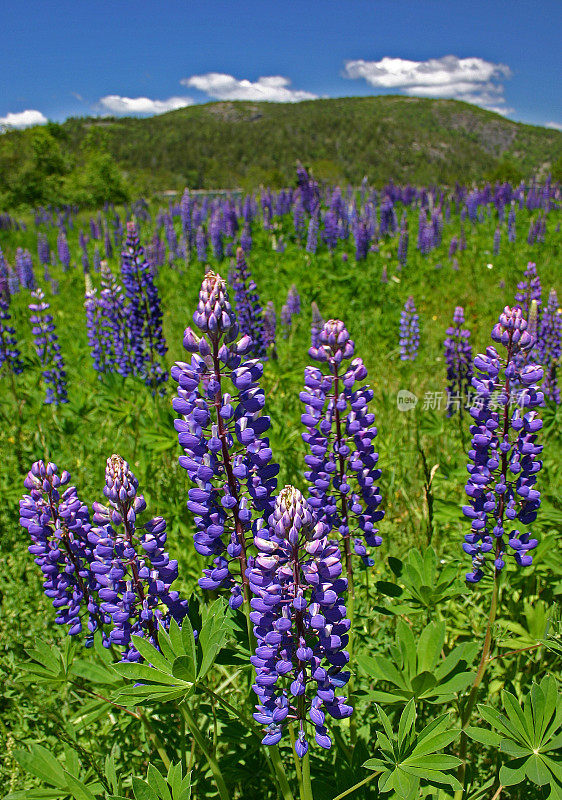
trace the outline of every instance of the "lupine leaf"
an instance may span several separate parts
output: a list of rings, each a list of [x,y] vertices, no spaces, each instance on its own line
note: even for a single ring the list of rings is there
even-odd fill
[[[526,760],[526,774],[529,779],[536,784],[541,786],[551,782],[551,774],[540,756],[534,753]]]
[[[132,786],[135,800],[159,800],[159,796],[147,782],[137,777],[133,776],[132,781]]]
[[[168,661],[156,647],[145,638],[137,635],[131,636],[131,643],[139,653],[145,661],[147,665],[150,665],[156,669],[166,673],[170,673],[170,664]]]

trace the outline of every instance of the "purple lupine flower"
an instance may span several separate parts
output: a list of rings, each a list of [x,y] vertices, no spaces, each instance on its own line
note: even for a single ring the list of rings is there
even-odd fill
[[[20,291],[20,284],[17,272],[8,265],[7,272],[7,283],[9,295],[12,296]]]
[[[338,230],[338,222],[336,214],[332,211],[328,210],[325,215],[324,220],[324,229],[322,235],[322,237],[330,251],[333,251],[337,245],[339,237]],[[307,244],[307,250],[308,248],[308,242]]]
[[[20,285],[24,288],[34,291],[37,286],[32,259],[29,251],[17,247],[15,260],[16,262],[16,269],[18,276]]]
[[[39,232],[37,238],[37,251],[39,260],[41,264],[49,264],[50,259],[50,255],[49,244],[46,236],[43,232]]]
[[[62,230],[58,235],[57,240],[57,249],[59,258],[63,267],[64,272],[68,270],[70,266],[71,257],[67,239],[65,234]]]
[[[318,186],[317,182],[312,179],[307,171],[301,163],[297,161],[297,182],[304,209],[307,213],[312,214],[319,204],[320,199]]]
[[[472,366],[472,348],[469,342],[470,336],[470,331],[462,327],[465,322],[463,307],[456,306],[453,316],[453,325],[447,328],[447,337],[444,342],[445,360],[447,368],[447,391],[448,397],[447,412],[449,417],[457,410],[461,411],[464,396],[470,389],[473,371]]]
[[[0,299],[3,299],[9,302],[10,294],[11,294],[9,286],[8,276],[9,276],[8,266],[1,248],[0,249]]]
[[[544,309],[541,317],[538,344],[538,350],[539,360],[545,371],[544,389],[545,395],[558,404],[562,401],[557,379],[557,372],[562,354],[562,313],[559,308],[556,290],[551,289],[546,307]]]
[[[187,601],[171,588],[178,575],[178,565],[164,550],[166,539],[166,521],[161,517],[155,517],[141,527],[136,524],[137,516],[148,507],[144,497],[138,493],[138,482],[127,463],[117,454],[107,459],[105,494],[107,505],[95,502],[92,528],[87,536],[96,557],[92,569],[100,585],[99,594],[101,612],[111,620],[112,627],[107,643],[123,648],[122,661],[139,661],[141,657],[130,637],[140,635],[157,647],[159,629],[167,630],[173,618],[179,625],[188,612]]]
[[[264,325],[264,339],[267,351],[271,350],[272,358],[277,359],[276,346],[276,333],[277,319],[273,301],[268,301],[263,313]]]
[[[306,249],[307,253],[315,254],[318,246],[318,235],[319,223],[317,210],[311,215],[308,226]]]
[[[196,240],[196,244],[197,258],[199,262],[204,263],[207,261],[207,238],[204,230],[202,226],[197,227]]]
[[[409,296],[401,313],[399,334],[400,355],[401,360],[415,360],[417,356],[420,338],[419,321],[419,316],[416,309],[413,297]]]
[[[94,369],[99,372],[104,372],[108,366],[108,355],[105,351],[106,338],[103,331],[104,318],[103,313],[103,305],[99,302],[96,290],[90,288],[86,290],[84,306],[86,313],[87,332],[88,342],[93,363]]]
[[[350,658],[346,649],[350,624],[341,596],[348,583],[341,576],[342,568],[338,544],[327,538],[330,529],[315,517],[312,509],[300,492],[292,486],[286,486],[279,494],[267,525],[256,531],[255,539],[258,555],[249,571],[250,587],[253,593],[251,618],[257,641],[255,653],[251,660],[256,670],[256,681],[252,687],[258,698],[254,718],[266,728],[262,744],[275,745],[282,739],[284,723],[296,721],[298,730],[295,751],[301,759],[309,749],[305,726],[310,721],[314,727],[316,743],[324,749],[331,748],[331,742],[325,723],[326,714],[337,720],[348,717],[354,712],[344,696],[335,694],[349,681],[350,673],[344,670]]]
[[[296,236],[299,241],[301,240],[304,234],[305,226],[305,212],[301,197],[299,193],[293,208],[293,223]]]
[[[508,242],[512,243],[516,241],[516,214],[515,209],[512,205],[508,214]]]
[[[105,259],[111,259],[113,255],[113,247],[107,226],[105,226],[104,239],[104,243]]]
[[[164,219],[165,236],[168,246],[169,253],[171,259],[178,257],[178,238],[174,227],[172,215],[167,214]]]
[[[272,511],[278,466],[271,462],[272,455],[268,440],[264,435],[270,426],[270,418],[262,414],[266,398],[258,383],[264,369],[259,359],[241,360],[253,346],[248,335],[238,339],[238,324],[222,277],[208,271],[203,281],[193,319],[203,335],[199,338],[191,328],[186,329],[183,342],[185,350],[193,354],[190,363],[176,361],[171,375],[179,384],[178,395],[173,402],[174,410],[183,416],[175,421],[179,441],[186,454],[178,459],[194,485],[189,491],[187,507],[194,515],[196,530],[194,541],[197,553],[213,557],[213,562],[199,582],[202,589],[225,589],[230,591],[229,603],[234,609],[249,601],[247,570],[247,539],[259,519],[268,516]],[[240,582],[234,575],[235,564],[240,573]],[[227,392],[227,379],[233,388]]]
[[[311,345],[314,349],[319,347],[319,336],[325,324],[317,304],[314,300],[311,304],[312,317],[311,332]]]
[[[93,267],[95,272],[99,272],[100,271],[101,263],[101,259],[99,249],[97,243],[94,247],[93,262]]]
[[[135,223],[127,222],[127,237],[122,255],[122,266],[121,271],[123,283],[128,302],[126,314],[129,330],[129,336],[134,372],[154,391],[167,380],[168,374],[161,362],[167,351],[167,347],[162,330],[162,313],[159,293],[154,281],[154,275],[151,266],[145,259]]]
[[[498,254],[500,250],[501,238],[501,230],[499,226],[497,226],[494,233],[493,244],[493,251],[494,255]]]
[[[234,291],[238,324],[242,335],[249,335],[252,341],[252,346],[251,350],[256,358],[266,358],[266,345],[264,331],[264,327],[261,304],[257,288],[246,262],[243,249],[239,247],[236,252],[235,271],[232,284]]]
[[[460,233],[458,243],[458,251],[462,251],[466,250],[467,246],[466,236],[464,227],[461,223],[460,229]]]
[[[68,635],[73,636],[82,632],[83,627],[82,614],[86,613],[88,636],[85,644],[90,644],[93,633],[104,625],[107,620],[99,607],[97,594],[98,586],[96,576],[92,569],[94,558],[93,549],[87,538],[91,527],[88,507],[79,498],[75,486],[69,486],[70,474],[65,470],[59,475],[57,465],[37,460],[23,483],[29,494],[20,499],[20,525],[27,530],[33,543],[27,548],[44,575],[43,589],[56,610],[56,623],[68,626]]]
[[[296,287],[295,284],[292,284],[288,292],[287,299],[287,304],[290,312],[292,316],[300,314],[301,308],[300,296]]]
[[[406,213],[402,217],[397,256],[401,267],[405,267],[407,262],[407,258],[409,238]]]
[[[449,259],[452,259],[457,251],[459,245],[458,240],[456,236],[453,236],[451,239],[448,254]]]
[[[359,220],[353,227],[353,233],[355,241],[355,260],[357,261],[364,260],[367,256],[370,241],[369,232],[366,224],[363,220]]]
[[[521,307],[526,320],[528,321],[529,314],[532,300],[536,300],[539,308],[541,304],[542,290],[539,274],[538,276],[536,265],[534,262],[528,262],[524,275],[525,279],[517,284],[517,292],[515,296],[515,301],[517,305]]]
[[[373,441],[377,434],[374,415],[367,406],[373,397],[373,392],[368,385],[356,385],[367,377],[367,371],[361,358],[353,358],[355,346],[341,320],[328,320],[319,335],[319,346],[309,348],[309,356],[324,365],[324,369],[310,366],[305,369],[305,390],[299,395],[306,408],[301,418],[306,430],[302,438],[311,451],[305,458],[308,469],[304,476],[310,484],[309,501],[320,519],[342,536],[348,580],[352,587],[351,545],[366,564],[372,564],[366,546],[377,547],[382,543],[376,524],[385,514],[379,508],[382,499],[376,482],[381,474],[377,466],[378,456],[374,449]],[[351,359],[346,369],[344,362]]]
[[[46,393],[45,404],[60,404],[68,402],[66,384],[66,375],[64,361],[62,357],[52,315],[48,313],[50,306],[45,300],[45,295],[39,287],[31,294],[33,301],[28,307],[33,312],[30,317],[35,348],[42,367]]]
[[[245,224],[242,231],[240,238],[240,245],[242,249],[246,253],[250,253],[252,246],[252,238],[250,229],[249,224]]]
[[[121,287],[117,282],[106,261],[101,264],[101,293],[97,302],[102,319],[100,326],[100,336],[105,357],[105,368],[110,371],[115,370],[124,377],[132,373],[131,354],[129,336],[129,326],[126,317],[125,303]]]
[[[209,236],[213,252],[214,258],[218,261],[222,260],[224,254],[223,225],[220,210],[218,209],[212,214],[209,225]]]
[[[543,379],[543,369],[538,365],[525,363],[521,355],[533,345],[522,309],[505,307],[492,331],[492,339],[506,349],[505,355],[500,355],[494,346],[487,347],[485,354],[478,354],[473,362],[476,374],[471,383],[478,396],[470,412],[475,422],[470,428],[472,439],[468,481],[465,489],[470,505],[463,507],[463,513],[472,520],[471,533],[466,535],[463,548],[472,558],[472,572],[467,574],[467,581],[475,583],[483,577],[488,552],[493,557],[495,574],[504,568],[507,546],[512,551],[518,566],[527,566],[533,561],[530,552],[539,543],[526,528],[535,521],[540,503],[540,492],[534,487],[543,462],[538,459],[544,447],[535,443],[542,423],[535,409],[544,404],[544,397],[537,384]]]
[[[15,330],[9,323],[11,318],[9,311],[9,305],[7,297],[0,294],[0,374],[5,364],[9,371],[16,375],[20,374],[24,368],[17,342]]]

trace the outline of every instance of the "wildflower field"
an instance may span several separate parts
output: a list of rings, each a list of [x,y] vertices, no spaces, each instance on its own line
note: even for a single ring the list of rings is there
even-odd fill
[[[562,340],[562,189],[549,181],[525,185],[338,187],[319,185],[299,164],[293,188],[242,195],[185,193],[164,204],[159,199],[95,211],[66,207],[0,215],[0,541],[1,796],[39,800],[50,798],[164,800],[341,800],[347,798],[489,800],[562,798],[562,632],[559,605],[562,595],[562,417],[557,379]]]

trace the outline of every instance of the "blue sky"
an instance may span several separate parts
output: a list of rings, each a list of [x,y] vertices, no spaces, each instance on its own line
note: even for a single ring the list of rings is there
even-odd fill
[[[0,33],[0,126],[94,114],[156,114],[171,108],[218,99],[268,99],[282,102],[326,96],[367,95],[390,93],[437,97],[456,97],[496,110],[516,120],[562,128],[561,53],[562,2],[558,0],[361,0],[204,0],[184,0],[91,2],[87,0],[33,0],[24,3],[4,0]]]

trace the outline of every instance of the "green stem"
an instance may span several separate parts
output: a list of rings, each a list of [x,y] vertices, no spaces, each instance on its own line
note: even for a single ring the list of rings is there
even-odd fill
[[[313,800],[313,795],[311,782],[309,753],[307,751],[302,760],[302,774],[303,796],[303,800]]]
[[[170,768],[171,761],[163,745],[146,714],[139,709],[139,717],[155,747],[166,769]]]
[[[499,572],[495,569],[492,597],[481,659],[478,668],[471,690],[461,716],[462,729],[459,756],[461,763],[458,768],[457,777],[463,788],[465,779],[468,739],[465,731],[470,722],[482,680],[488,663],[492,640],[492,630],[496,618],[498,602]],[[464,788],[456,791],[453,800],[462,800]]]
[[[301,800],[304,800],[304,794],[302,778],[302,772],[300,762],[300,760],[296,754],[295,747],[295,743],[294,724],[289,722],[288,728],[291,745],[291,750],[294,762],[297,778],[299,789],[299,793]]]
[[[269,755],[279,782],[279,787],[283,800],[294,800],[294,796],[288,782],[283,764],[281,759],[278,745],[268,748]]]
[[[202,753],[206,759],[213,775],[221,800],[230,800],[230,795],[218,763],[212,753],[208,749],[204,737],[199,728],[189,709],[186,705],[180,705],[180,710],[193,737]]]
[[[377,777],[379,773],[374,772],[362,781],[356,784],[335,797],[333,800],[342,800],[354,792],[359,788],[365,785]]]

